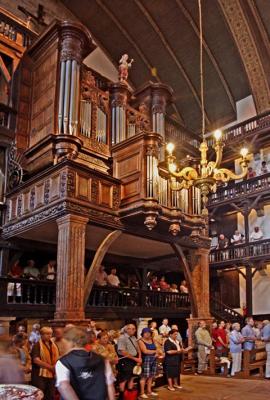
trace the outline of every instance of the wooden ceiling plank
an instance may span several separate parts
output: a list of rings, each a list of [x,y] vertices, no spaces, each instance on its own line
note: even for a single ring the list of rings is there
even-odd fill
[[[152,27],[161,40],[164,46],[172,58],[183,76],[195,99],[200,109],[202,110],[201,101],[199,95],[187,74],[183,66],[179,60],[176,56],[173,50],[159,27],[150,14],[141,2],[140,0],[134,0],[135,3],[144,15],[149,23]],[[206,112],[206,110],[204,110],[206,120],[207,124],[211,124],[208,116]]]
[[[222,72],[214,55],[208,45],[204,37],[203,38],[203,47],[212,63],[212,64],[218,75],[221,81],[223,87],[226,93],[230,103],[235,113],[236,111],[236,103],[228,84]],[[192,16],[181,1],[179,0],[175,0],[177,5],[186,19],[190,24],[198,39],[200,38],[200,34],[199,29],[197,25],[193,19]]]
[[[235,42],[247,74],[250,86],[254,99],[257,111],[259,114],[269,110],[270,108],[270,90],[263,66],[263,63],[259,55],[254,38],[249,27],[249,25],[239,0],[218,0],[218,2]]]

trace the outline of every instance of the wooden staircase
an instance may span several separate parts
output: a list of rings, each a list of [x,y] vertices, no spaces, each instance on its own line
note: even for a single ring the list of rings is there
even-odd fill
[[[242,325],[244,317],[239,313],[227,305],[225,304],[215,297],[211,297],[210,300],[210,309],[212,316],[219,320],[223,320],[226,322],[238,322]]]

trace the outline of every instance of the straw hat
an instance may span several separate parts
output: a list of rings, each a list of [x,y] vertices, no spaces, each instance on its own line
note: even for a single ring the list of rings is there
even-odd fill
[[[133,370],[133,374],[136,375],[141,375],[142,371],[142,370],[141,366],[137,365],[135,366],[134,366]]]

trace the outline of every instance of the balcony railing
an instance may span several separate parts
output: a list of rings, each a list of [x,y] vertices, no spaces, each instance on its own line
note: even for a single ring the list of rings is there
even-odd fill
[[[166,115],[165,126],[165,133],[166,141],[172,141],[176,143],[189,145],[190,146],[194,148],[194,147],[198,149],[200,145],[200,141],[199,141],[197,136],[192,132],[189,131],[185,128],[178,122],[174,120],[174,119],[167,116]]]
[[[270,128],[270,113],[267,112],[249,119],[245,121],[235,125],[223,131],[223,138],[225,142],[231,142],[235,140],[241,140],[245,139],[248,135],[257,133],[263,130]],[[209,139],[208,142],[209,146],[214,144],[214,139]]]
[[[24,47],[29,47],[37,35],[34,32],[27,28],[26,24],[25,24],[20,20],[6,10],[5,10],[0,7],[0,38],[1,36],[17,45]]]
[[[118,289],[107,287],[94,287],[89,298],[88,305],[95,307],[102,307],[121,308],[125,307],[134,308],[159,308],[189,309],[190,305],[189,296],[186,294],[167,292],[156,291],[125,288]]]
[[[41,306],[46,305],[55,305],[55,282],[26,279],[20,279],[5,277],[0,277],[1,295],[1,304],[12,305],[16,304],[25,305],[37,305]]]
[[[14,108],[8,106],[8,105],[1,103],[0,104],[0,128],[3,127],[5,128],[14,130],[15,128],[15,120],[16,112]]]
[[[270,259],[270,239],[263,239],[265,240],[256,241],[240,245],[230,246],[224,249],[212,250],[210,253],[209,260],[211,264],[221,264],[225,266],[229,264],[243,262],[249,259],[262,259],[266,257]]]
[[[185,294],[136,289],[124,288],[100,287],[94,287],[91,292],[86,308],[86,312],[96,313],[97,315],[105,309],[107,313],[120,311],[141,312],[143,316],[143,311],[150,312],[166,310],[171,313],[175,310],[177,312],[182,312],[186,314],[190,313],[190,303],[189,296]],[[24,313],[39,315],[43,317],[44,313],[52,317],[55,310],[56,287],[55,282],[25,279],[19,279],[8,277],[0,277],[0,281],[1,297],[0,301],[1,313],[12,315],[26,314]]]
[[[223,186],[217,189],[217,192],[212,194],[209,198],[208,206],[214,206],[221,203],[226,202],[240,198],[245,197],[249,195],[260,193],[269,190],[270,186],[270,173],[268,173],[245,180],[241,182],[234,183],[234,182],[230,183],[226,186]]]

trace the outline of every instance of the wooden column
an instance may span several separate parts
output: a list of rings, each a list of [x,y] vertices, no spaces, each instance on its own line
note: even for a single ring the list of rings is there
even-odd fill
[[[191,271],[192,277],[192,283],[197,304],[198,314],[198,318],[205,319],[209,318],[210,316],[209,297],[210,293],[209,276],[209,249],[204,248],[200,248],[194,251],[194,261],[192,272]]]
[[[88,218],[70,214],[68,214],[60,218],[56,221],[58,226],[58,238],[57,261],[57,276],[56,299],[56,306],[55,319],[60,320],[82,320],[85,318],[84,305],[84,276],[85,244],[85,235]]]
[[[247,266],[246,267],[246,300],[247,314],[248,316],[252,316],[253,312],[253,305],[252,286],[252,267],[253,266],[249,265]]]

